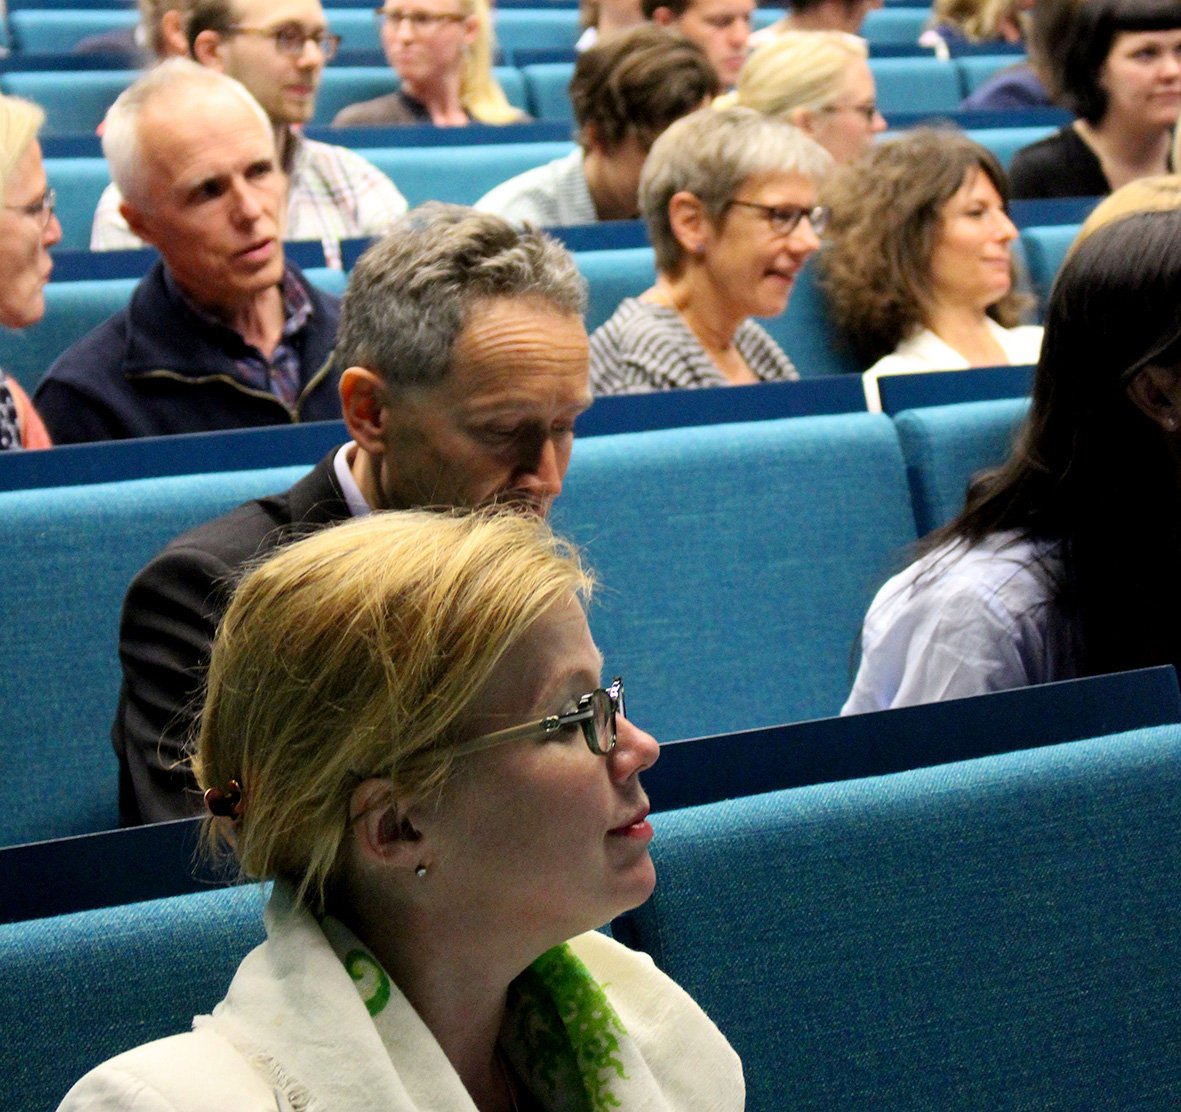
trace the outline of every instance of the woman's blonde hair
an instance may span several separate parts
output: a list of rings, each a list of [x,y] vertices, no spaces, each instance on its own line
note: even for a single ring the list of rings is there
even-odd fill
[[[719,106],[745,106],[771,117],[791,122],[787,117],[794,109],[801,108],[816,111],[829,107],[842,95],[850,63],[868,58],[866,40],[840,31],[787,31],[757,48],[749,57],[740,71],[734,93],[715,103]]]
[[[15,167],[35,139],[44,119],[44,111],[36,104],[14,96],[0,95],[0,201],[5,201],[10,177]]]
[[[592,580],[573,549],[537,518],[502,510],[380,513],[327,529],[289,546],[248,574],[236,591],[214,641],[193,768],[202,789],[240,783],[243,808],[237,820],[210,819],[206,843],[231,847],[243,875],[256,879],[285,878],[295,886],[298,899],[319,910],[348,829],[350,798],[357,785],[368,777],[389,778],[399,794],[419,799],[443,787],[451,768],[447,748],[460,740],[473,701],[506,651],[550,608],[568,598],[588,599]]]
[[[489,0],[459,0],[465,15],[476,17],[477,29],[475,38],[465,52],[460,77],[460,100],[466,112],[477,122],[489,124],[502,124],[516,122],[522,117],[520,111],[510,104],[492,72],[495,45]]]
[[[972,43],[984,43],[1007,39],[1006,30],[1022,27],[1024,11],[1018,0],[934,0],[932,7],[932,22],[935,26],[946,24],[955,27]]]
[[[1070,257],[1084,241],[1101,228],[1132,215],[1143,212],[1170,211],[1181,208],[1181,173],[1146,177],[1134,180],[1121,187],[1102,200],[1082,224],[1065,257]]]

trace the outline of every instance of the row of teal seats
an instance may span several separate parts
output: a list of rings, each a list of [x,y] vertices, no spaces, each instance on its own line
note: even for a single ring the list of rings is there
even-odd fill
[[[68,53],[82,38],[133,26],[138,16],[134,10],[60,9],[20,9],[9,12],[8,23],[12,49],[19,54]],[[496,37],[505,60],[511,61],[515,50],[573,47],[581,32],[579,10],[573,6],[539,6],[532,8],[497,8],[495,18]],[[915,43],[930,17],[930,6],[893,6],[869,12],[861,31],[871,44]],[[379,47],[377,25],[372,6],[359,3],[348,7],[333,7],[327,18],[331,29],[342,37],[342,49],[359,50]],[[755,12],[755,27],[767,26],[782,16],[780,10],[768,7]]]
[[[860,623],[876,586],[903,562],[921,527],[945,507],[915,506],[911,492],[952,490],[979,467],[1003,459],[1026,403],[1017,399],[916,412],[906,454],[896,423],[885,415],[845,414],[590,437],[577,441],[569,476],[553,517],[556,527],[584,547],[603,584],[591,613],[592,631],[612,668],[627,676],[639,718],[664,741],[836,714],[847,692]],[[121,601],[132,576],[173,536],[250,498],[285,488],[314,461],[295,466],[0,493],[0,516],[12,538],[0,583],[0,658],[6,662],[0,677],[0,766],[21,771],[0,781],[0,842],[18,843],[114,827],[116,768],[108,737],[120,680],[116,649]],[[914,480],[907,466],[939,471],[928,484]]]
[[[1012,61],[1012,55],[942,60],[929,56],[872,58],[871,63],[877,85],[877,102],[883,113],[923,114],[955,112],[974,82]],[[113,100],[136,76],[132,70],[85,70],[69,72],[45,70],[0,73],[0,90],[36,101],[46,110],[46,134],[94,133]],[[510,102],[540,120],[573,121],[568,89],[574,63],[555,62],[496,67],[496,74]],[[327,125],[344,106],[391,92],[397,87],[397,77],[386,65],[328,67],[323,74],[314,122]]]
[[[1181,728],[1175,723],[895,774],[788,789],[653,815],[657,891],[647,903],[611,926],[617,939],[648,954],[704,1007],[743,1058],[749,1112],[846,1108],[920,1109],[1174,1107],[1181,1089],[1178,1066],[1181,921],[1175,913],[1181,853],[1165,833],[1181,823]],[[49,1110],[76,1078],[101,1060],[140,1042],[180,1031],[222,996],[238,962],[259,940],[267,885],[246,885],[0,927],[0,1105],[22,1112]]]
[[[135,283],[134,277],[51,283],[46,288],[46,314],[40,323],[19,332],[0,332],[0,364],[29,390],[33,389],[55,358],[71,344],[126,304]],[[764,323],[774,338],[788,351],[804,377],[856,373],[865,369],[840,338],[829,317],[825,299],[815,280],[815,265],[810,263],[799,276],[786,312]],[[608,319],[623,298],[643,292],[654,280],[653,256],[650,247],[628,247],[594,251],[575,251],[575,259],[589,286],[587,325],[591,331]],[[1020,244],[1032,288],[1042,305],[1077,228],[1073,225],[1022,228]],[[308,272],[313,281],[328,292],[341,293],[346,277],[340,272],[315,268]]]

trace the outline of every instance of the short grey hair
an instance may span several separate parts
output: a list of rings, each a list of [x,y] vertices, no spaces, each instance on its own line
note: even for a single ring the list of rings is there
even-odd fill
[[[385,237],[367,249],[352,269],[342,304],[335,353],[337,367],[361,366],[378,373],[392,390],[437,386],[451,371],[453,348],[475,305],[496,298],[534,299],[562,312],[581,316],[586,306],[586,284],[563,245],[529,225],[519,229],[499,217],[461,206],[429,202],[404,215]]]
[[[178,98],[191,89],[203,87],[210,92],[220,90],[238,97],[257,117],[261,126],[273,141],[273,127],[261,106],[240,82],[217,71],[203,66],[187,58],[171,58],[153,67],[120,94],[107,113],[103,128],[102,147],[113,180],[125,198],[140,200],[143,189],[142,135],[139,124],[142,113],[160,97]]]
[[[654,143],[644,165],[639,187],[639,204],[655,254],[657,270],[676,273],[682,262],[683,250],[673,232],[669,217],[669,205],[674,194],[684,191],[698,197],[715,223],[721,218],[726,204],[749,178],[783,172],[803,175],[819,185],[833,165],[832,158],[820,145],[789,124],[770,119],[747,107],[699,110],[673,123]]]

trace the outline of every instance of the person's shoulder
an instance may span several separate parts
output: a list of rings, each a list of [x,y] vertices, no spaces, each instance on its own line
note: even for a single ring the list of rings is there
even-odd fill
[[[512,222],[529,221],[540,226],[551,226],[561,222],[561,183],[571,171],[572,163],[576,162],[581,173],[581,153],[576,151],[524,171],[498,184],[476,201],[474,207],[479,211],[490,213]]]
[[[401,125],[420,121],[408,110],[405,100],[395,91],[367,100],[351,104],[341,108],[332,121],[332,127]]]
[[[147,1043],[109,1059],[79,1080],[64,1098],[57,1112],[112,1112],[133,1107],[142,1112],[205,1112],[232,1108],[239,1112],[275,1112],[275,1099],[271,1085],[250,1063],[215,1031],[200,1029]]]

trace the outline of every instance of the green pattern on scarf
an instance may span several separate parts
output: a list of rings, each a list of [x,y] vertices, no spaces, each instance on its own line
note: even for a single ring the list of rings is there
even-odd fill
[[[370,1016],[375,1016],[383,1010],[389,1002],[391,994],[391,981],[378,961],[365,950],[353,949],[347,953],[344,959],[345,968],[354,982]]]
[[[621,1102],[612,1090],[611,1083],[614,1078],[627,1079],[620,1055],[620,1036],[626,1037],[626,1030],[601,987],[567,945],[563,944],[545,953],[531,965],[529,972],[535,976],[551,1002],[563,1027],[566,1038],[560,1040],[566,1053],[572,1052],[592,1112],[621,1108]],[[549,1043],[555,1051],[559,1039]],[[541,1049],[534,1039],[535,1049]]]

